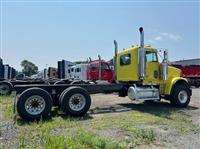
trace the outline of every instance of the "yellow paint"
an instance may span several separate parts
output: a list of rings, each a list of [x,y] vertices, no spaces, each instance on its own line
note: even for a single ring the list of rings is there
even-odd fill
[[[164,80],[164,93],[162,94],[169,95],[170,95],[171,90],[173,86],[177,81],[182,80],[186,82],[188,81],[184,78],[180,77],[181,73],[181,70],[171,66],[169,66],[168,69],[168,78],[165,82]]]
[[[182,80],[186,81],[187,83],[187,80],[181,77],[180,78],[181,72],[179,69],[169,66],[168,67],[168,79],[165,81],[164,82],[161,78],[161,66],[159,62],[153,62],[155,61],[151,62],[146,62],[146,75],[142,83],[145,84],[159,85],[160,87],[160,93],[163,95],[169,95],[173,86],[177,81]],[[138,53],[140,46],[134,46],[134,47],[118,52],[117,57],[117,80],[120,81],[126,82],[133,81],[141,81],[139,80],[138,65]],[[130,63],[129,65],[121,65],[120,62],[120,57],[121,57],[128,54],[131,56]],[[145,50],[151,52],[155,52],[156,57],[158,57],[157,54],[157,50],[154,49],[154,48],[147,46],[146,45]]]
[[[128,49],[122,51],[118,53],[117,58],[117,80],[120,81],[139,81],[138,72],[138,47],[139,46]],[[131,56],[131,61],[130,65],[125,65],[121,66],[120,63],[120,57],[124,55],[127,55],[125,54],[130,54]]]
[[[160,82],[160,68],[158,60],[157,52],[154,50],[152,49],[148,50],[150,49],[146,49],[146,53],[150,53],[151,54],[150,58],[151,60],[154,59],[153,57],[152,59],[152,54],[154,55],[156,61],[148,61],[148,59],[146,55],[146,75],[143,82],[145,84],[159,84]]]

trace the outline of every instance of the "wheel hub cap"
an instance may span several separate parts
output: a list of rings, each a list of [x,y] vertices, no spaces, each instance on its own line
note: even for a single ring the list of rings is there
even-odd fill
[[[33,115],[37,115],[42,113],[44,109],[46,104],[44,98],[40,96],[36,95],[30,97],[26,100],[25,105],[25,109],[29,114]]]
[[[77,111],[79,111],[83,109],[86,103],[86,98],[81,94],[75,94],[71,96],[69,100],[69,106],[72,110]]]
[[[183,90],[184,91],[180,91],[178,95],[178,98],[181,104],[182,103],[183,104],[187,102],[188,97],[187,92]]]

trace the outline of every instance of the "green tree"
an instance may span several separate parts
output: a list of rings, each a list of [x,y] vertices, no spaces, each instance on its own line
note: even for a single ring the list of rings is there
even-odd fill
[[[23,60],[21,63],[21,67],[23,67],[22,71],[26,76],[30,76],[34,74],[37,74],[38,72],[38,67],[33,63],[27,60]]]

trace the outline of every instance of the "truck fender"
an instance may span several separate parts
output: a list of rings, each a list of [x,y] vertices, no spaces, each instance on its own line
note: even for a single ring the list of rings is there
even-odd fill
[[[190,87],[190,86],[187,80],[187,79],[180,77],[174,77],[176,78],[172,78],[172,79],[167,81],[165,88],[165,95],[171,95],[172,92],[174,87],[175,87],[175,85],[179,83],[183,83],[187,85],[189,89]],[[190,89],[190,91],[190,96],[192,93]]]
[[[13,85],[8,81],[0,81],[0,83],[4,84],[2,83],[7,84],[9,85],[9,86],[13,88]]]
[[[0,85],[4,85],[3,84],[8,86],[9,87],[9,91],[8,91],[7,95],[10,95],[13,89],[13,85],[8,81],[0,81]]]

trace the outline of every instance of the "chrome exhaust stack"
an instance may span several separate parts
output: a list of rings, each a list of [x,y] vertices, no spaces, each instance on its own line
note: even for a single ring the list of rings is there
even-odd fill
[[[113,59],[114,69],[114,79],[117,80],[117,56],[118,48],[118,44],[116,40],[114,40],[114,42],[115,54]]]
[[[168,78],[168,51],[166,50],[165,49],[164,54],[163,58],[164,56],[161,66],[161,76],[162,80],[167,80]]]
[[[139,78],[140,80],[144,80],[144,79],[146,72],[146,63],[145,58],[146,52],[144,48],[144,35],[143,28],[141,27],[139,28],[140,34],[140,44],[139,55],[138,59],[139,57]]]

